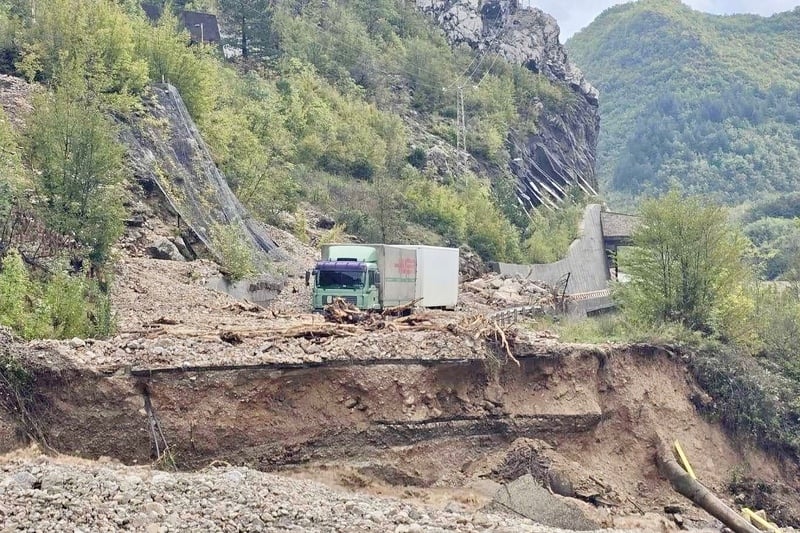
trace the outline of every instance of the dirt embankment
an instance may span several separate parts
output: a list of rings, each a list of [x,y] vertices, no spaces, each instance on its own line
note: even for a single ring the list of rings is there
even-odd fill
[[[485,479],[505,482],[528,472],[557,493],[572,496],[611,510],[611,515],[658,511],[679,499],[659,475],[653,461],[654,439],[680,440],[702,481],[718,494],[726,494],[734,476],[752,475],[787,495],[788,506],[797,509],[797,465],[781,462],[761,451],[731,440],[718,425],[699,417],[689,398],[699,393],[679,356],[651,347],[590,347],[559,345],[546,352],[521,358],[521,365],[499,365],[486,361],[334,366],[291,370],[260,368],[211,372],[167,372],[137,378],[121,370],[111,375],[63,366],[34,352],[27,355],[35,372],[39,425],[54,449],[87,457],[111,456],[130,464],[153,461],[156,441],[166,441],[179,468],[198,468],[216,459],[266,470],[283,469],[304,476],[324,475],[327,481],[370,491],[393,486],[433,491],[437,487],[465,487]],[[520,334],[515,352],[538,351]],[[706,520],[704,513],[689,511],[686,519]]]

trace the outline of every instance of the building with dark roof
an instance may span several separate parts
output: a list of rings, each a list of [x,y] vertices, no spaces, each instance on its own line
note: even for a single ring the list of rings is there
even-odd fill
[[[206,13],[183,10],[178,13],[178,20],[190,34],[191,43],[219,43],[221,39],[216,15]],[[153,22],[157,22],[163,14],[163,7],[159,5],[153,4],[142,3],[141,6],[147,18]]]

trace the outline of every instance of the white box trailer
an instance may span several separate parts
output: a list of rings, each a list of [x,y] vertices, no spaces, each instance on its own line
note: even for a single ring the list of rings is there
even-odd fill
[[[340,267],[351,271],[363,268],[365,282],[353,288],[315,286],[312,296],[315,308],[322,306],[329,298],[342,297],[362,308],[383,308],[403,305],[417,299],[417,306],[453,309],[457,305],[459,282],[459,249],[419,245],[402,245],[368,244],[362,245],[332,244],[322,246],[322,259],[314,271],[336,271]],[[374,278],[375,286],[370,286]]]
[[[433,307],[454,309],[457,303],[459,287],[459,249],[451,248],[420,245],[408,246],[416,250],[417,277],[415,298],[420,300],[418,305],[429,308]]]

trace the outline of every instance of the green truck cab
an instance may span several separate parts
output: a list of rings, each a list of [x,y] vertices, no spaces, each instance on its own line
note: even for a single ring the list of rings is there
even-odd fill
[[[336,298],[341,298],[361,309],[380,309],[379,289],[380,279],[376,264],[357,261],[318,261],[313,272],[313,287],[312,296],[314,309],[320,309],[329,304]]]

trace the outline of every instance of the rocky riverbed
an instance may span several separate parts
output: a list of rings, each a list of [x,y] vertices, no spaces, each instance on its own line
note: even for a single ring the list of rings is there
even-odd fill
[[[454,501],[441,509],[394,499],[376,497],[334,490],[316,482],[279,476],[242,467],[220,466],[193,473],[164,472],[147,467],[131,467],[108,461],[91,462],[73,458],[53,458],[37,456],[0,460],[0,531],[37,532],[41,531],[108,532],[121,530],[144,531],[150,533],[181,531],[308,531],[352,532],[491,531],[554,533],[562,530],[545,527],[515,515],[498,512],[471,511]]]

